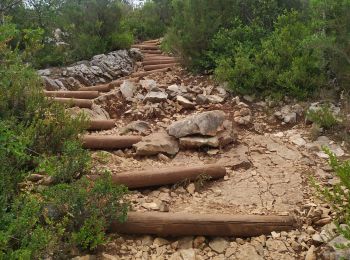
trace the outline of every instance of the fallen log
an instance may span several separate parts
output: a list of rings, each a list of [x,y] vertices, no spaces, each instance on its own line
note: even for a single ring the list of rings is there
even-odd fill
[[[163,52],[159,50],[141,50],[142,53],[147,54],[160,54]]]
[[[175,63],[162,64],[156,65],[152,65],[144,66],[144,70],[147,71],[157,70],[160,69],[172,67],[176,65],[177,65],[179,64],[175,62]]]
[[[106,150],[111,150],[127,148],[133,147],[131,146],[141,141],[142,137],[140,136],[110,136],[90,135],[85,135],[82,139],[83,143],[83,147],[87,149]]]
[[[263,235],[267,235],[274,231],[278,232],[283,231],[289,231],[298,228],[296,219],[291,216],[272,216],[250,215],[233,215],[211,214],[170,213],[150,212],[129,212],[127,221],[125,223],[115,222],[110,226],[110,231],[125,234],[142,234],[162,236],[203,236],[226,237],[253,237]]]
[[[155,45],[144,44],[142,45],[134,45],[130,46],[133,48],[137,48],[143,50],[159,50],[159,47]]]
[[[98,97],[99,96],[99,92],[97,91],[44,91],[45,96],[50,97],[72,98],[85,99],[94,99]]]
[[[150,71],[142,72],[133,73],[132,75],[133,77],[137,77],[139,78],[147,76],[151,74],[156,73],[169,71],[172,69],[169,67],[161,69],[159,69]]]
[[[115,127],[115,120],[91,120],[89,125],[88,130],[107,130],[111,129]]]
[[[117,184],[122,184],[126,186],[131,189],[159,186],[171,184],[175,184],[185,180],[188,181],[194,181],[201,177],[199,176],[207,177],[211,179],[217,179],[225,177],[226,172],[225,168],[221,166],[217,165],[202,165],[204,166],[186,167],[171,167],[160,169],[156,169],[139,171],[121,172],[116,174],[112,176],[112,181]],[[91,176],[92,179],[96,179],[96,176]]]
[[[158,59],[146,61],[145,61],[141,64],[144,66],[151,65],[168,64],[177,63],[177,60],[173,58],[169,58],[171,59]]]
[[[156,40],[148,40],[141,43],[144,44],[149,44],[147,43],[153,44],[151,43],[155,44],[159,44],[160,42],[160,40],[158,39],[154,39]]]
[[[108,92],[112,89],[111,88],[109,84],[102,84],[104,85],[99,85],[87,87],[82,87],[77,90],[79,91],[95,91],[104,92]]]
[[[91,110],[93,103],[93,101],[87,99],[83,99],[67,98],[51,98],[53,101],[69,105],[69,106],[74,107],[86,108],[90,108]]]
[[[77,90],[80,91],[93,91],[108,92],[114,88],[120,86],[120,84],[124,81],[119,79],[106,84],[99,85],[86,87],[82,87]]]

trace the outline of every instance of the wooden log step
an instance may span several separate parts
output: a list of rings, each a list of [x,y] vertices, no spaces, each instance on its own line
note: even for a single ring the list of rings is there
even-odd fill
[[[93,102],[92,100],[84,99],[66,98],[52,98],[53,101],[69,105],[70,107],[74,107],[87,108],[91,109],[93,104]]]
[[[244,238],[270,234],[273,231],[277,232],[294,230],[298,227],[296,219],[290,216],[272,216],[250,215],[202,214],[178,213],[143,212],[129,212],[127,221],[125,223],[115,222],[110,226],[110,231],[125,234],[168,236],[202,236],[225,237],[240,237]]]
[[[115,126],[115,120],[91,120],[89,125],[88,130],[106,130],[113,129]]]
[[[130,47],[135,48],[137,48],[143,50],[159,50],[159,47],[155,45],[133,45]]]
[[[153,55],[151,56],[145,56],[143,60],[144,61],[149,60],[164,59],[174,59],[174,57],[163,55]]]
[[[159,186],[171,184],[175,184],[185,180],[188,181],[193,181],[197,180],[201,176],[206,177],[212,179],[216,179],[223,178],[226,174],[226,169],[220,165],[208,165],[189,167],[171,167],[160,169],[156,169],[139,171],[121,172],[116,174],[112,176],[112,181],[117,184],[122,184],[126,186],[131,189]],[[92,179],[96,179],[96,176],[91,176]]]
[[[132,145],[141,141],[142,137],[140,136],[110,136],[90,135],[85,135],[82,139],[83,143],[83,147],[87,149],[104,150],[111,150],[128,148],[132,147]]]
[[[163,53],[159,50],[141,50],[142,53],[147,54],[161,54]]]
[[[124,81],[120,79],[112,81],[110,83],[93,86],[86,87],[82,87],[77,90],[79,91],[93,91],[108,92],[114,88],[120,86],[120,84]]]
[[[102,84],[104,85],[99,85],[86,87],[82,87],[77,90],[79,91],[94,91],[105,92],[109,92],[111,90],[111,86],[108,84]]]
[[[147,76],[154,73],[165,72],[171,70],[171,68],[169,67],[161,69],[159,69],[150,71],[142,72],[137,72],[132,74],[133,77],[137,77],[138,78]]]
[[[99,96],[99,92],[97,91],[44,91],[45,96],[50,97],[72,98],[85,99],[94,99],[98,97]]]
[[[168,63],[166,64],[152,65],[144,66],[144,70],[147,71],[157,70],[160,69],[172,67],[176,65],[178,65],[178,63]]]
[[[173,59],[163,59],[165,60],[161,59],[157,60],[144,61],[142,64],[143,66],[152,65],[167,64],[178,63],[176,59],[172,58]]]
[[[141,43],[143,44],[160,44],[160,40],[158,39],[154,39],[156,40],[148,40]]]

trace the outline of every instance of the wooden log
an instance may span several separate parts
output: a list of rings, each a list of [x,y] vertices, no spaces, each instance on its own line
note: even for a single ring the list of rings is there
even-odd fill
[[[140,136],[110,136],[90,135],[85,135],[82,139],[83,143],[83,147],[87,149],[107,150],[111,150],[127,148],[133,147],[131,146],[141,141],[142,137]]]
[[[111,129],[115,127],[115,120],[91,120],[90,123],[88,130],[107,130]]]
[[[144,66],[144,70],[147,71],[157,70],[160,69],[172,67],[176,65],[177,65],[179,64],[175,62],[175,63],[162,64],[154,65],[150,65]]]
[[[158,43],[161,41],[158,39],[153,39],[151,40],[147,40],[142,43]]]
[[[91,109],[93,104],[93,101],[87,99],[83,99],[67,98],[52,98],[53,101],[69,105],[69,106],[74,107],[87,108]]]
[[[79,91],[93,91],[108,92],[116,87],[120,86],[120,85],[123,81],[122,79],[118,79],[118,80],[111,81],[110,83],[93,86],[86,87],[82,87],[77,90]]]
[[[108,84],[102,84],[104,85],[99,85],[86,87],[82,87],[77,90],[79,91],[94,91],[105,92],[109,92],[111,90],[111,86]]]
[[[171,184],[175,184],[185,180],[194,181],[201,176],[206,176],[212,179],[216,179],[223,178],[226,173],[226,169],[220,165],[208,165],[189,167],[171,167],[160,169],[156,169],[139,171],[121,172],[116,174],[112,176],[112,181],[117,184],[122,184],[126,186],[131,189],[159,186]],[[95,179],[99,177],[96,176],[90,176],[91,179]]]
[[[147,44],[149,45],[143,44],[145,45],[134,45],[130,46],[133,48],[137,48],[143,50],[159,50],[159,47],[155,45],[153,45]]]
[[[99,92],[97,91],[44,91],[45,96],[50,97],[72,98],[85,99],[94,99],[98,97],[99,96]]]
[[[269,234],[273,231],[277,232],[284,231],[289,231],[298,228],[296,219],[291,216],[272,216],[250,215],[233,215],[211,214],[170,213],[150,212],[129,212],[127,221],[125,223],[115,222],[110,226],[110,231],[125,234],[168,236],[202,236],[225,237],[252,237]]]
[[[142,72],[133,73],[132,76],[134,77],[138,77],[138,78],[147,76],[151,74],[156,73],[165,72],[171,70],[171,68],[167,67],[169,68],[166,68],[155,70],[150,71]]]
[[[160,54],[163,53],[159,50],[141,50],[142,53],[147,54]]]
[[[147,61],[145,61],[141,64],[144,66],[151,65],[168,64],[177,63],[177,60],[173,58],[169,59],[159,59]]]

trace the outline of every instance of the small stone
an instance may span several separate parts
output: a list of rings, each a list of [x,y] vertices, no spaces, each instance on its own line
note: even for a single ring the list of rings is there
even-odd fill
[[[158,204],[154,202],[150,203],[143,203],[142,206],[143,207],[147,209],[158,211],[160,208]]]
[[[271,231],[271,235],[273,239],[277,239],[277,238],[281,237],[281,234],[273,231],[272,233]]]
[[[124,80],[120,87],[120,90],[122,94],[125,99],[129,99],[133,97],[134,96],[134,92],[136,89],[136,87],[132,81]]]
[[[288,251],[288,250],[285,244],[281,241],[280,240],[268,239],[266,242],[266,247],[267,247],[269,251],[273,251],[282,253]]]
[[[139,155],[155,155],[159,153],[166,153],[171,155],[175,155],[179,150],[179,146],[177,140],[173,137],[170,136],[165,133],[154,133],[150,135],[142,138],[141,142],[139,142],[133,145],[136,149],[136,154]]]
[[[142,245],[147,246],[149,246],[153,244],[153,238],[151,236],[146,235],[145,237],[144,235],[141,239],[141,241]]]
[[[206,237],[200,236],[196,237],[193,241],[193,247],[195,248],[199,248],[204,244],[206,239],[204,238]]]
[[[181,255],[183,260],[196,260],[196,255],[194,249],[183,249],[185,250],[181,250],[179,251]]]
[[[159,103],[163,101],[167,100],[168,96],[169,95],[163,92],[157,92],[151,91],[145,96],[144,101],[147,102],[155,103]]]
[[[223,253],[225,251],[229,244],[228,241],[222,238],[215,238],[209,242],[209,247],[213,250],[218,253]]]
[[[167,156],[161,153],[160,152],[157,156],[160,161],[167,162],[171,161],[171,159]]]
[[[316,246],[312,245],[307,252],[306,257],[305,255],[305,260],[316,260],[316,256],[314,250],[315,252],[315,247]]]
[[[193,248],[193,237],[191,236],[189,237],[185,237],[179,240],[178,241],[178,248],[181,249],[188,249]]]
[[[321,236],[319,236],[321,235],[317,233],[312,235],[312,240],[316,243],[323,243],[323,240]]]
[[[165,239],[161,238],[155,238],[153,244],[154,246],[159,247],[166,245],[170,244],[169,243],[169,241]]]
[[[193,194],[195,193],[196,188],[194,184],[195,183],[191,183],[187,186],[186,191],[187,189],[188,193]]]
[[[195,104],[182,96],[178,95],[176,98],[176,100],[179,104],[185,108],[191,109],[195,107]]]
[[[238,248],[236,255],[235,255],[237,260],[263,260],[264,258],[258,254],[254,247],[252,245],[248,244],[244,244]]]

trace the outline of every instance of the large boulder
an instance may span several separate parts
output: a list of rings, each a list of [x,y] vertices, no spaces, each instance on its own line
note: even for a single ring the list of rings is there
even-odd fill
[[[222,111],[216,110],[214,111],[205,112],[192,116],[190,116],[182,120],[176,122],[169,126],[168,131],[169,134],[177,138],[185,137],[186,136],[198,134],[206,136],[214,136],[222,129],[225,118],[225,113]]]
[[[136,149],[136,154],[139,155],[149,156],[150,155],[156,155],[160,153],[165,153],[170,155],[174,155],[178,153],[179,149],[179,146],[177,140],[173,137],[170,136],[166,133],[161,132],[159,133],[154,133],[148,136],[144,137],[141,141],[141,142],[135,144],[134,146]]]

